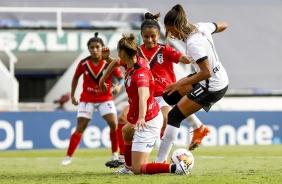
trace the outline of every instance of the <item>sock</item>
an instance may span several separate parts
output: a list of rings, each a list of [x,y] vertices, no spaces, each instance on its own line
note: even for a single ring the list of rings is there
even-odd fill
[[[175,173],[177,165],[175,164],[171,164],[170,171],[170,173]]]
[[[124,141],[122,133],[122,129],[125,124],[118,124],[117,133],[119,147],[119,151],[120,155],[124,155]]]
[[[72,156],[77,147],[80,142],[82,135],[83,134],[76,131],[71,135],[71,136],[68,149],[67,154],[67,156],[73,157]]]
[[[161,163],[165,161],[166,161],[167,158],[173,144],[177,137],[179,130],[180,129],[170,125],[167,125],[165,130],[164,135],[161,142],[158,153],[156,160],[157,163]]]
[[[194,130],[198,128],[202,125],[202,123],[197,117],[195,114],[191,114],[193,115],[188,116],[185,120]]]
[[[132,162],[131,158],[132,159],[131,155],[132,145],[132,141],[125,141],[124,153],[125,163],[126,166],[130,167],[132,166]]]
[[[170,173],[170,165],[172,164],[158,163],[150,163],[148,164],[142,164],[141,167],[141,173],[144,174],[149,174],[166,173]]]
[[[114,153],[118,151],[118,143],[117,130],[110,130],[110,135],[111,145],[112,153]]]
[[[160,138],[161,140],[164,134],[165,128],[167,127],[162,127],[160,134]]]

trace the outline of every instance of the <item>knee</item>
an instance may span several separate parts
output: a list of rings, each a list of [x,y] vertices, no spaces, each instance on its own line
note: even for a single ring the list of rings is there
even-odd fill
[[[132,170],[135,175],[142,174],[141,171],[141,166],[139,165],[132,165]]]
[[[124,139],[124,141],[132,141],[133,140],[133,136],[135,131],[132,127],[131,131],[130,129],[123,128],[122,130],[122,134]]]
[[[178,91],[173,92],[172,94],[168,95],[168,91],[167,93],[163,93],[163,98],[167,104],[171,105],[175,105],[176,104],[180,101],[182,97]]]
[[[116,130],[117,128],[117,122],[113,121],[109,121],[111,122],[108,122],[108,124],[110,128],[110,130]]]
[[[80,133],[83,133],[87,127],[89,120],[90,119],[82,118],[78,118],[77,126],[76,127],[76,131]]]
[[[168,117],[168,124],[175,127],[179,128],[182,121],[182,120],[186,118],[180,110],[177,105],[169,112]]]
[[[126,117],[122,114],[121,113],[118,117],[118,122],[121,124],[125,124],[126,122]]]

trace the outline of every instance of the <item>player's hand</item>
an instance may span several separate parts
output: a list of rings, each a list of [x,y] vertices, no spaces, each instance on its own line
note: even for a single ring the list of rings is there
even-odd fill
[[[139,117],[136,123],[134,128],[138,130],[136,131],[140,131],[140,129],[141,127],[143,131],[144,129],[147,128],[148,128],[145,121],[145,118],[140,117],[142,118]]]
[[[99,87],[101,91],[107,91],[108,89],[108,84],[104,82],[106,81],[102,79],[104,78],[100,78],[99,83]]]
[[[78,105],[79,104],[75,97],[73,96],[72,95],[71,100],[73,105]]]
[[[181,88],[181,85],[177,82],[174,83],[169,85],[168,85],[164,91],[164,93],[168,93],[168,95],[169,95]]]
[[[115,93],[116,94],[120,92],[122,87],[122,85],[120,84],[112,84],[112,90],[111,88],[112,93]]]
[[[101,52],[102,50],[102,57],[105,58],[109,58],[110,54],[110,49],[109,48],[104,46],[104,48],[103,46]]]

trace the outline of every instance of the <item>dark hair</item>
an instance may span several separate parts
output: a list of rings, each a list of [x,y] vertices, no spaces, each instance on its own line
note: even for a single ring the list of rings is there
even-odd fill
[[[98,32],[95,32],[94,37],[90,38],[88,42],[87,43],[88,48],[92,42],[99,42],[103,47],[104,45],[103,40],[102,39],[98,37]]]
[[[183,8],[180,4],[176,4],[165,16],[164,21],[164,25],[167,25],[174,26],[174,27],[179,33],[182,38],[187,38],[189,35],[197,32],[197,29],[193,24],[189,23],[188,19],[185,12]],[[166,39],[169,35],[170,37],[172,36],[168,34],[170,33],[166,30],[165,38],[166,36]]]
[[[152,28],[153,27],[157,29],[159,30],[157,31],[160,31],[160,27],[158,21],[159,16],[160,18],[160,13],[154,15],[148,12],[145,14],[145,18],[141,25],[141,33],[142,33],[144,29],[148,28]]]
[[[137,54],[138,48],[138,43],[137,43],[135,35],[132,33],[128,36],[126,36],[123,34],[121,39],[119,41],[117,46],[120,51],[123,50],[125,50],[126,54],[130,57],[132,58]]]

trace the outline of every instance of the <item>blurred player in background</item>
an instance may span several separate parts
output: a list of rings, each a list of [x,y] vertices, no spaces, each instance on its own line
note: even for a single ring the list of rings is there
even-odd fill
[[[125,82],[126,91],[128,96],[129,109],[127,115],[127,119],[128,123],[123,127],[123,135],[125,143],[125,165],[115,173],[119,174],[147,174],[166,173],[189,174],[188,165],[182,161],[178,164],[154,163],[148,164],[149,157],[156,141],[159,137],[161,129],[163,125],[163,116],[160,110],[160,108],[153,94],[155,83],[148,63],[144,58],[137,56],[138,49],[138,45],[136,41],[136,37],[131,33],[128,37],[124,36],[119,40],[117,48],[119,58],[118,58],[111,62],[109,68],[113,69],[118,66],[122,66],[126,69]],[[99,83],[102,90],[108,90],[108,85],[104,82],[110,71],[106,70]]]
[[[145,19],[141,25],[141,32],[142,40],[144,44],[138,48],[138,55],[143,58],[148,62],[155,81],[155,86],[154,95],[161,109],[164,121],[160,137],[162,138],[163,133],[167,124],[167,119],[168,113],[171,109],[171,106],[165,102],[162,96],[165,89],[169,84],[176,82],[176,76],[175,76],[173,63],[179,63],[190,64],[189,60],[183,55],[167,44],[165,45],[159,43],[160,33],[160,27],[158,21],[160,14],[154,15],[150,13],[145,13]],[[191,127],[195,130],[199,129],[200,127],[206,129],[206,131],[202,133],[198,131],[195,131],[195,137],[200,138],[200,142],[209,131],[209,128],[204,125],[194,114],[193,114],[186,119],[186,120]],[[110,167],[118,167],[121,162],[115,161],[109,161],[106,165]],[[186,93],[187,89],[184,88],[178,91],[183,97]],[[119,127],[122,127],[122,123],[121,125],[119,121]],[[118,129],[119,132],[121,129]]]
[[[96,32],[94,37],[89,40],[87,44],[90,55],[86,58],[80,61],[78,65],[72,81],[71,94],[71,100],[74,105],[78,105],[77,124],[75,132],[71,136],[66,158],[62,161],[62,165],[67,165],[71,163],[71,159],[81,139],[82,135],[93,116],[93,113],[96,108],[100,114],[106,121],[110,128],[110,135],[112,154],[112,160],[118,160],[118,152],[117,124],[117,113],[115,105],[113,99],[112,91],[115,93],[119,93],[124,83],[124,76],[121,70],[117,68],[107,77],[106,82],[109,86],[108,91],[101,91],[99,88],[99,80],[103,74],[108,65],[106,61],[102,57],[102,48],[104,44],[101,38],[98,37],[98,33]],[[80,98],[80,102],[77,101],[75,97],[75,93],[79,78],[83,73],[83,91]],[[112,74],[119,80],[119,84],[114,86],[113,90],[112,88]]]
[[[186,46],[186,54],[188,59],[191,63],[196,72],[196,73],[167,86],[163,96],[166,101],[167,102],[172,105],[176,104],[168,115],[168,124],[164,133],[163,139],[160,146],[156,162],[161,162],[165,161],[173,144],[177,137],[181,121],[203,108],[207,112],[210,110],[211,106],[223,97],[227,90],[229,82],[226,71],[219,60],[215,48],[213,40],[211,35],[214,33],[221,32],[227,28],[227,24],[223,22],[211,23],[199,23],[194,25],[188,22],[186,14],[182,6],[178,4],[171,9],[166,15],[164,19],[164,22],[166,30],[166,38],[170,37],[174,39],[176,38],[183,41]],[[195,129],[194,132],[194,136],[190,145],[189,148],[191,150],[195,149],[201,141],[195,134]],[[210,131],[201,126],[197,131],[204,133]],[[185,89],[186,91],[185,95],[179,91]]]

